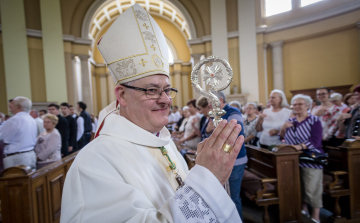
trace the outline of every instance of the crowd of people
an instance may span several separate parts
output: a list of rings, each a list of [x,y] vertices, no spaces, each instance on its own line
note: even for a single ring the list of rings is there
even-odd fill
[[[318,88],[316,92],[317,99],[313,101],[310,96],[299,94],[294,96],[291,100],[291,105],[288,104],[284,92],[275,89],[271,92],[266,108],[251,102],[243,106],[237,101],[226,103],[226,98],[223,92],[216,93],[222,107],[227,113],[223,118],[229,121],[233,119],[242,126],[241,132],[244,136],[244,143],[271,150],[275,146],[281,144],[290,144],[300,151],[312,151],[318,153],[324,153],[324,147],[340,145],[345,139],[360,140],[359,131],[360,116],[359,112],[360,104],[360,85],[355,88],[353,93],[349,93],[344,96],[325,87]],[[6,168],[18,165],[25,165],[35,170],[43,167],[83,148],[91,139],[92,133],[96,133],[97,119],[86,111],[86,103],[78,102],[76,108],[66,102],[59,104],[49,104],[46,110],[31,110],[32,104],[28,98],[22,97],[17,97],[9,101],[9,109],[12,115],[6,119],[4,114],[0,113],[0,137],[5,143],[3,154],[3,167]],[[211,103],[203,96],[197,100],[193,99],[188,101],[186,106],[179,109],[176,105],[170,110],[168,128],[177,144],[185,146],[181,151],[182,156],[187,153],[195,154],[199,143],[210,137],[215,128],[213,121],[209,114],[212,109]],[[319,215],[322,204],[322,191],[323,165],[306,161],[300,161],[303,198],[302,214],[309,216],[308,205],[313,208],[312,217],[315,221],[319,221]],[[247,160],[246,151],[244,145],[236,160],[229,180],[231,196],[242,219],[242,214],[240,194],[241,182]]]
[[[25,97],[17,97],[9,101],[9,109],[12,116],[5,121],[4,114],[0,114],[1,119],[0,126],[0,140],[4,141],[3,156],[3,169],[19,165],[24,165],[29,167],[33,170],[39,169],[83,148],[91,140],[91,133],[94,133],[96,129],[95,118],[86,111],[86,104],[82,102],[77,102],[77,109],[65,102],[59,105],[53,103],[48,105],[46,110],[37,111],[32,109],[32,104],[31,100]]]
[[[347,139],[354,140],[360,140],[359,130],[360,118],[359,112],[360,104],[360,85],[354,88],[353,93],[349,93],[344,96],[325,87],[318,88],[316,92],[316,100],[307,95],[299,94],[292,97],[290,106],[282,90],[272,90],[266,108],[251,101],[243,106],[237,100],[225,104],[225,95],[220,91],[217,96],[221,102],[221,108],[228,112],[224,119],[235,119],[243,126],[245,143],[270,150],[277,145],[284,144],[290,144],[300,151],[309,151],[323,155],[325,146],[339,146]],[[207,113],[213,108],[206,98],[200,97],[197,101],[192,99],[179,111],[182,116],[174,128],[172,135],[178,145],[186,146],[181,151],[182,155],[188,153],[195,154],[197,144],[209,137],[214,129],[212,120]],[[320,209],[322,205],[322,190],[323,168],[321,164],[309,161],[300,160],[300,164],[303,197],[302,214],[312,218],[314,222],[319,222]],[[240,184],[231,183],[236,176],[241,180],[247,159],[245,155],[241,157],[241,151],[229,180],[230,184],[232,198],[237,207],[240,217],[241,215]],[[313,208],[311,217],[308,210],[308,204]]]

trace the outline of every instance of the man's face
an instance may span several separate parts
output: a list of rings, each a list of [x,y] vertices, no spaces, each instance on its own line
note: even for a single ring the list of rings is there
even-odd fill
[[[53,107],[48,107],[48,112],[51,114],[55,115],[59,115],[59,110],[52,106]]]
[[[73,115],[75,114],[75,108],[74,107],[70,107],[69,110],[70,110],[70,114]]]
[[[69,108],[66,106],[60,106],[61,112],[62,113],[64,117],[68,116],[70,112]]]
[[[327,90],[325,89],[320,89],[316,91],[317,95],[317,99],[321,102],[325,102],[329,100],[329,94]]]
[[[37,113],[34,111],[30,111],[30,117],[31,115],[34,119],[38,117]]]
[[[44,111],[40,111],[39,114],[41,116],[45,115],[45,112]]]
[[[18,110],[18,106],[16,104],[15,106],[14,100],[10,102],[9,103],[9,109],[12,114],[16,114]]]
[[[140,91],[138,90],[125,88],[123,92],[124,92],[121,100],[123,108],[121,111],[121,115],[140,127],[150,132],[157,132],[161,130],[168,122],[168,118],[170,107],[172,103],[172,99],[169,99],[163,91],[161,95],[158,99],[151,99],[146,96],[144,91]],[[170,86],[168,77],[164,75],[152,75],[138,80],[134,82],[132,86],[142,88],[155,87],[159,87],[163,89],[169,88]]]

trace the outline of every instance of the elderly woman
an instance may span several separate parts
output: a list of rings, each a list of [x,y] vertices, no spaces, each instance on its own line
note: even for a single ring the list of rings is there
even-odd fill
[[[255,141],[256,135],[256,130],[255,128],[257,121],[258,118],[256,114],[257,106],[255,103],[247,103],[245,107],[246,107],[246,109],[247,117],[245,118],[244,125],[244,135],[245,139],[244,142],[249,144],[256,145],[254,141]]]
[[[37,141],[35,148],[35,152],[37,157],[37,169],[41,168],[54,162],[61,159],[61,137],[59,131],[55,127],[58,122],[58,117],[54,115],[50,114],[44,115],[44,119],[43,123],[45,131],[38,136]]]
[[[348,107],[346,104],[342,103],[343,96],[339,93],[333,93],[332,95],[331,93],[330,100],[334,105],[335,105],[339,107],[341,112]]]
[[[263,110],[263,113],[258,116],[258,120],[256,124],[256,132],[262,132],[259,141],[261,148],[267,148],[271,145],[277,145],[282,144],[278,136],[281,127],[286,121],[290,116],[292,112],[291,110],[286,108],[288,105],[284,92],[276,89],[271,92],[269,99],[270,108]]]
[[[308,96],[299,94],[293,97],[291,101],[295,117],[289,119],[282,126],[279,134],[281,138],[284,138],[286,143],[289,144],[294,145],[297,150],[302,151],[309,150],[315,152],[323,152],[322,145],[322,128],[321,123],[318,117],[310,114],[307,112],[312,103],[312,99]],[[312,221],[320,223],[319,216],[322,205],[322,196],[323,188],[322,184],[323,178],[323,167],[322,165],[304,161],[300,161],[301,176],[303,196],[302,213],[305,215],[309,216],[307,206],[308,203],[313,208],[312,215]]]

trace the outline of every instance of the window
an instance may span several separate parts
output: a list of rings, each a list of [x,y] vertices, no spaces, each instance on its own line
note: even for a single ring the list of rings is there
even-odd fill
[[[301,7],[303,7],[314,3],[322,1],[323,0],[301,0]]]
[[[265,0],[265,13],[266,17],[281,13],[289,11],[292,9],[292,1],[290,0]]]

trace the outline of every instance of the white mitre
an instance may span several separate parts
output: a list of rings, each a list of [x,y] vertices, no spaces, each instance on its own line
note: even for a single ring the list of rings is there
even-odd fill
[[[163,74],[169,76],[168,49],[165,37],[157,23],[155,21],[139,4],[135,4],[118,17],[107,31],[98,42],[97,46],[109,69],[116,85],[128,82],[151,75],[158,74]]]
[[[168,47],[165,37],[157,23],[139,4],[135,4],[120,15],[114,22],[103,36],[99,40],[97,44],[98,49],[105,61],[116,85],[132,81],[148,76],[158,74],[163,74],[169,76]],[[102,110],[99,115],[99,125],[95,136],[97,136],[99,131],[102,127],[105,117],[111,113],[115,113],[119,114],[119,104],[115,101]]]

